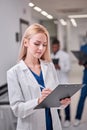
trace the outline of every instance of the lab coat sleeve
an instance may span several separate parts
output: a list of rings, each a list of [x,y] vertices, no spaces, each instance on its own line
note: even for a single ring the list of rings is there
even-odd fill
[[[9,97],[10,105],[12,109],[15,116],[22,118],[24,118],[30,115],[34,112],[36,111],[32,109],[38,104],[38,99],[28,100],[30,101],[25,101],[22,93],[20,85],[18,81],[16,73],[13,71],[8,71],[7,73],[7,77],[8,89]]]
[[[53,73],[53,76],[55,80],[55,86],[58,86],[59,85],[59,81],[56,71],[54,64],[51,62],[52,69]]]
[[[68,56],[64,56],[60,62],[61,71],[64,72],[69,72],[70,70],[71,65],[70,64],[70,57],[67,55]]]

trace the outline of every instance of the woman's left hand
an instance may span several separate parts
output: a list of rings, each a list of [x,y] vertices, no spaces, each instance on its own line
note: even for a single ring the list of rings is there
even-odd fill
[[[65,98],[60,100],[61,106],[58,108],[61,109],[63,108],[63,109],[68,106],[71,102],[71,98]]]

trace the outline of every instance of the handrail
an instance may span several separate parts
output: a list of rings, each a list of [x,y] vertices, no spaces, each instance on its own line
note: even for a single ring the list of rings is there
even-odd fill
[[[1,96],[6,93],[8,92],[7,83],[1,86],[0,87],[0,96]]]

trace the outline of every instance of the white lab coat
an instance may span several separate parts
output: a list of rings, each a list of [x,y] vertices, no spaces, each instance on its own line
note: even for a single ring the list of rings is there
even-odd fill
[[[71,67],[70,63],[70,59],[69,54],[61,50],[59,50],[54,56],[54,53],[51,54],[51,58],[58,58],[59,60],[59,64],[61,68],[59,71],[57,68],[56,72],[57,70],[57,73],[59,81],[60,84],[69,83],[68,78],[69,78],[68,75],[69,77],[69,72]]]
[[[46,130],[45,117],[45,113],[44,109],[38,109],[34,110],[34,108],[38,103],[38,97],[40,97],[41,93],[40,89],[40,85],[39,85],[29,69],[25,64],[23,60],[21,60],[18,64],[11,68],[7,73],[7,77],[8,87],[9,97],[10,105],[15,115],[16,116],[18,117],[17,128],[17,130]],[[48,63],[41,60],[41,67],[45,84],[46,87],[51,87],[49,88],[54,89],[59,83],[56,73],[55,69],[52,63]],[[53,123],[53,130],[62,130],[60,122],[56,108],[51,108],[52,119]]]

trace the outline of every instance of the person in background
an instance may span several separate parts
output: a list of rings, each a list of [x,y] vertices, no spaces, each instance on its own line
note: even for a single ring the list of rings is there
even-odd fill
[[[54,38],[54,40],[52,42],[52,52],[51,57],[53,61],[54,65],[56,69],[57,75],[59,80],[59,84],[65,84],[69,83],[68,74],[69,76],[70,66],[71,68],[70,63],[70,59],[69,54],[60,49],[60,41],[58,39]],[[63,124],[64,127],[69,127],[70,125],[70,105],[68,105],[65,109],[65,120]],[[61,117],[60,110],[58,110],[59,116],[61,120]]]
[[[25,32],[22,39],[21,46],[19,54],[18,63],[12,67],[12,68],[7,71],[7,75],[8,89],[10,105],[13,112],[18,119],[17,122],[17,130],[61,130],[61,124],[58,116],[57,115],[57,109],[55,108],[35,109],[34,108],[46,98],[59,83],[56,73],[55,68],[51,60],[50,53],[50,47],[49,34],[46,28],[40,24],[34,23],[34,24],[28,27]],[[69,98],[61,101],[61,106],[67,105],[71,102]]]
[[[85,102],[87,95],[87,62],[83,63],[82,61],[79,61],[79,65],[83,66],[84,68],[83,72],[83,76],[82,83],[84,86],[81,90],[80,98],[78,104],[76,113],[75,118],[74,126],[78,126],[80,123],[82,116]],[[87,54],[87,40],[86,41],[85,45],[83,45],[80,47],[80,51],[85,52],[83,53]],[[87,35],[86,38],[87,39]]]

